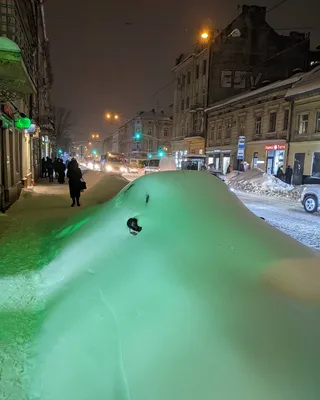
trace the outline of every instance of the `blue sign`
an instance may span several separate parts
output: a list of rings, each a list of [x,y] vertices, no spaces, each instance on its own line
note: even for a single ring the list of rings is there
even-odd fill
[[[245,145],[246,137],[244,136],[240,136],[238,139],[238,144],[237,159],[242,161],[244,160],[245,150]]]

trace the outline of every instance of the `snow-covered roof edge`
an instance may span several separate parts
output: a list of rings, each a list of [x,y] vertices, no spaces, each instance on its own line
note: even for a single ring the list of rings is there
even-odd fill
[[[218,102],[212,106],[209,107],[204,111],[207,112],[219,109],[225,106],[237,103],[247,99],[253,98],[265,93],[266,93],[283,88],[290,87],[295,83],[299,81],[305,74],[297,74],[285,80],[277,81],[271,84],[265,86],[258,89],[243,93],[239,95],[234,96],[225,100]]]
[[[292,99],[298,96],[306,95],[319,92],[320,94],[320,66],[315,68],[307,73],[303,75],[301,79],[289,89],[285,97],[287,99]]]

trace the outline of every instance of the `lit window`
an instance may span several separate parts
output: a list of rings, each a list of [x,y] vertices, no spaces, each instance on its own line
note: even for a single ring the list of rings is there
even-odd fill
[[[301,113],[298,117],[298,134],[301,135],[306,135],[308,131],[308,125],[309,115],[306,113],[302,114]]]

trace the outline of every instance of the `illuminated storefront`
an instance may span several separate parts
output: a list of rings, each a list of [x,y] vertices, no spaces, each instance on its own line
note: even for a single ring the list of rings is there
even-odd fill
[[[259,168],[267,173],[272,175],[276,175],[279,167],[285,168],[286,161],[287,143],[283,140],[271,141],[273,142],[268,141],[250,142],[247,143],[245,160],[250,164],[251,168]]]

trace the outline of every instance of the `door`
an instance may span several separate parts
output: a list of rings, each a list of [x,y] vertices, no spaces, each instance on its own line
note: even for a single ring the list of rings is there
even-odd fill
[[[305,159],[305,153],[295,153],[294,167],[293,170],[293,184],[296,185],[301,185],[303,180],[304,165]]]

